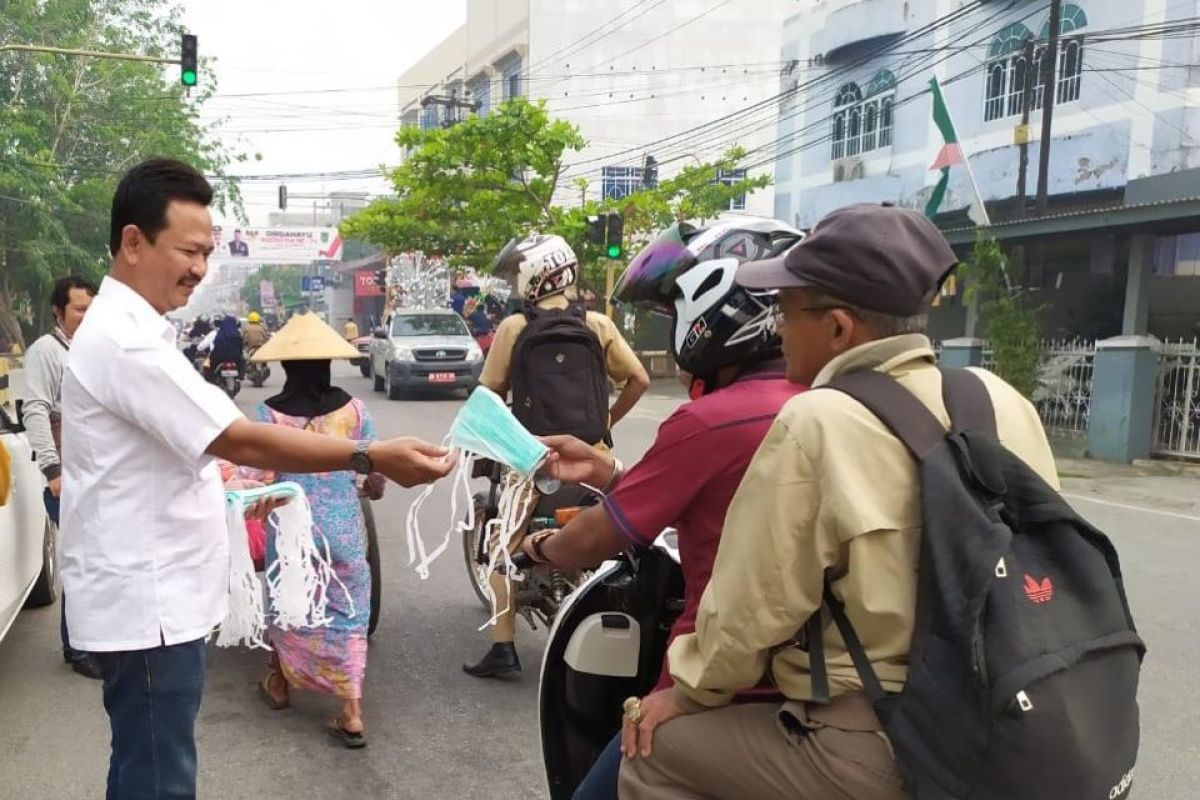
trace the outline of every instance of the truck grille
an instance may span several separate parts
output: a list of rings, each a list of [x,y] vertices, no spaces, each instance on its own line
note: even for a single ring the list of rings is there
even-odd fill
[[[444,362],[461,361],[465,360],[466,354],[466,349],[462,348],[431,348],[429,349],[419,349],[414,351],[415,361],[422,362]]]

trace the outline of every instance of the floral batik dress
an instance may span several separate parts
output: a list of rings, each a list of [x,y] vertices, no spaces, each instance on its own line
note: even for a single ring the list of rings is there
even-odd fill
[[[316,542],[322,552],[327,545],[330,560],[338,581],[330,581],[327,613],[333,620],[327,627],[285,631],[274,626],[268,613],[268,640],[278,656],[284,677],[291,686],[330,694],[343,699],[361,699],[367,654],[367,632],[370,613],[371,578],[367,558],[367,539],[355,474],[349,471],[308,474],[276,473],[273,480],[295,482],[305,489],[315,524],[325,540]],[[260,421],[353,440],[376,440],[375,427],[362,401],[355,400],[326,415],[309,419],[285,415],[261,403],[256,414]],[[274,537],[267,536],[267,567],[276,559]]]

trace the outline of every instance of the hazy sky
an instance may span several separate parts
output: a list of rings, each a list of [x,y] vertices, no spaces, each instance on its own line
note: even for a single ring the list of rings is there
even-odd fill
[[[223,138],[247,152],[262,154],[262,160],[235,165],[230,171],[240,174],[305,173],[363,169],[396,162],[399,153],[392,140],[397,126],[396,83],[400,74],[466,19],[466,0],[183,0],[185,26],[197,36],[201,57],[214,57],[219,94],[207,104],[206,119],[226,118],[220,130]],[[342,190],[385,191],[386,184],[377,180],[289,180],[289,211],[311,209],[313,200],[294,196]],[[276,208],[278,181],[242,183],[251,223],[266,223],[268,213]]]

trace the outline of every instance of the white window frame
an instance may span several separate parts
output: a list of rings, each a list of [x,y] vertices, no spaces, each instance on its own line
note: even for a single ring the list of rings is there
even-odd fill
[[[606,200],[620,200],[635,192],[640,191],[643,187],[643,168],[626,166],[604,166],[602,170],[602,198]]]
[[[831,156],[833,160],[860,155],[891,147],[894,141],[895,78],[890,71],[880,70],[871,80],[865,93],[853,82],[844,84],[839,90],[834,103]]]
[[[728,170],[718,170],[716,181],[721,184],[732,187],[735,184],[745,180],[748,176],[748,170],[743,168]],[[744,193],[730,199],[727,210],[732,211],[742,211],[746,210],[746,194]]]

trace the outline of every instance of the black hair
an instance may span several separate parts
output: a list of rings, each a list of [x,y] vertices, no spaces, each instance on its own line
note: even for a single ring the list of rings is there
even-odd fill
[[[51,306],[60,310],[65,310],[70,301],[70,292],[74,289],[81,289],[87,291],[93,297],[97,294],[98,288],[94,283],[78,275],[71,275],[58,279],[55,283],[50,297]]]
[[[177,160],[162,158],[153,158],[134,166],[121,179],[113,198],[110,228],[110,252],[114,257],[120,249],[123,229],[128,225],[136,225],[151,243],[167,225],[166,214],[168,203],[173,200],[192,202],[205,206],[211,205],[214,191],[203,175],[190,165]]]

